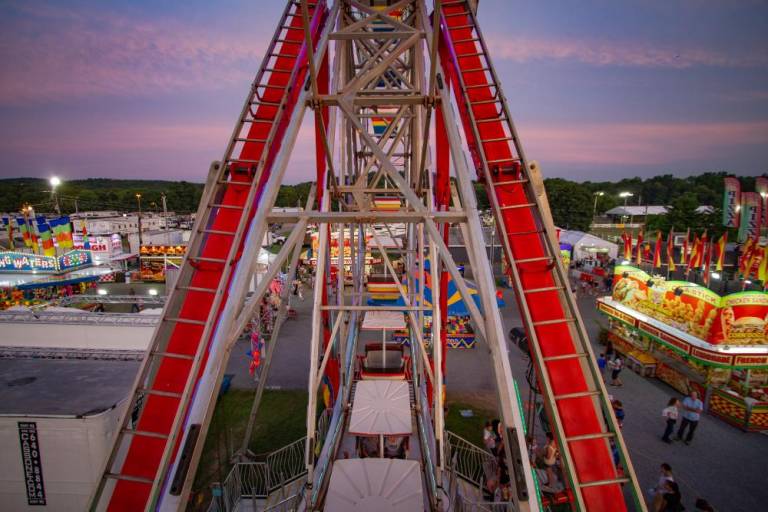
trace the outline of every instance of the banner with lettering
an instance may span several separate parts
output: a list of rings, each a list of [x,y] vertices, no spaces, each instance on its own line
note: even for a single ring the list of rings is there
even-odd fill
[[[741,194],[742,198],[741,203],[741,213],[738,236],[739,236],[739,242],[743,242],[752,236],[759,237],[759,233],[761,222],[761,216],[762,198],[758,193],[752,192],[746,192]]]
[[[738,228],[740,219],[738,213],[738,208],[741,201],[740,194],[740,183],[738,179],[734,177],[725,177],[724,182],[723,222],[723,226],[727,227]]]
[[[756,178],[755,185],[755,189],[756,193],[760,196],[761,200],[761,205],[763,214],[762,225],[763,228],[768,228],[768,178],[762,176]]]

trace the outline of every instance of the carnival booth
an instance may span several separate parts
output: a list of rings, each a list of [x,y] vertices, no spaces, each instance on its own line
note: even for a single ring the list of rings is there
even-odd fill
[[[345,282],[350,285],[352,281],[352,256],[351,233],[348,229],[343,232],[343,251],[339,248],[339,235],[338,231],[332,231],[329,239],[330,251],[330,266],[329,271],[332,279],[335,279],[339,270],[343,265]],[[310,234],[311,240],[311,251],[308,255],[308,260],[313,267],[317,264],[317,255],[319,251],[319,232],[314,232]],[[365,275],[371,274],[371,268],[374,263],[374,259],[367,248],[364,257]],[[366,236],[366,241],[370,238]],[[364,243],[363,247],[367,247]]]
[[[571,247],[571,259],[575,261],[589,259],[597,259],[599,256],[604,258],[613,259],[617,257],[618,253],[618,245],[593,235],[579,231],[561,231],[559,241],[562,247],[563,244]]]
[[[744,430],[768,430],[768,293],[757,291],[742,292],[721,296],[702,286],[685,281],[667,281],[663,276],[653,276],[635,267],[616,266],[612,296],[598,299],[598,309],[608,317],[610,328],[609,339],[617,351],[626,355],[627,365],[646,376],[659,378],[683,394],[695,389],[703,398],[709,412]]]
[[[447,344],[449,348],[475,348],[475,334],[471,325],[469,309],[453,279],[449,277],[447,297]],[[367,301],[371,305],[386,305],[405,306],[404,301],[397,291],[398,286],[394,285],[395,299],[377,299],[375,295]],[[424,304],[427,308],[432,306],[431,275],[427,264],[424,294]],[[482,313],[482,306],[477,289],[471,281],[465,279],[471,298]],[[431,338],[432,326],[432,318],[431,311],[424,311],[424,333],[427,338]],[[392,337],[397,341],[408,344],[410,342],[408,331],[404,329],[396,331]],[[499,291],[497,295],[497,305],[502,308],[505,304]],[[419,279],[414,279],[416,291],[420,290]]]
[[[143,245],[140,249],[140,271],[142,281],[165,282],[168,271],[180,269],[184,255],[186,252],[186,246],[182,245]]]

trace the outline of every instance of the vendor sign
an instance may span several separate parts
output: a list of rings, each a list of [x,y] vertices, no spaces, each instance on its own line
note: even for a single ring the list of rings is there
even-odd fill
[[[84,250],[73,250],[63,255],[58,258],[58,266],[60,271],[69,271],[78,268],[91,265],[92,261],[91,252]]]
[[[56,272],[58,269],[56,257],[13,252],[0,253],[0,271],[7,272]]]
[[[768,294],[762,292],[751,291],[727,295],[721,299],[721,309],[718,321],[712,334],[712,343],[722,343],[744,345],[766,344],[768,339]]]

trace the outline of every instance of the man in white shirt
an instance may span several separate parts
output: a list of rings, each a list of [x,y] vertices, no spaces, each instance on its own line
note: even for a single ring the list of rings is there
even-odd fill
[[[688,432],[684,442],[688,446],[692,440],[703,410],[703,402],[699,400],[697,391],[691,391],[688,397],[685,398],[682,403],[682,420],[677,435],[677,440],[682,440],[687,428]]]

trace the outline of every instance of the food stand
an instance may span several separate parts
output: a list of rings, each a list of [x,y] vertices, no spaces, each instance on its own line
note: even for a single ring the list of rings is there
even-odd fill
[[[139,251],[141,281],[166,282],[166,274],[169,269],[180,269],[184,255],[186,251],[186,246],[182,245],[142,245]]]
[[[609,338],[616,351],[626,355],[628,365],[643,375],[657,377],[683,394],[696,389],[703,398],[708,412],[744,430],[755,431],[768,429],[768,293],[756,291],[742,292],[721,296],[702,286],[685,281],[668,281],[662,276],[653,276],[635,267],[616,266],[612,296],[598,299],[598,310],[609,318]]]

